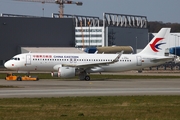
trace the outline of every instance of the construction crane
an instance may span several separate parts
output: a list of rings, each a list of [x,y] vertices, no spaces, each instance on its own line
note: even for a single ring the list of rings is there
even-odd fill
[[[82,37],[82,46],[84,49],[84,37],[83,30],[84,32],[82,25],[83,27],[82,22],[81,20],[80,22],[81,29]]]
[[[59,4],[59,9],[60,7],[59,13],[59,17],[62,18],[63,18],[64,10],[64,4],[75,4],[79,6],[82,6],[83,3],[81,2],[76,2],[68,0],[13,0],[16,1],[20,1],[31,2],[35,2],[48,3],[54,3]]]

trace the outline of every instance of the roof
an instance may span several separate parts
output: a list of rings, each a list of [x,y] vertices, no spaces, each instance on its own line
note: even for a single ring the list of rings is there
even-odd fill
[[[36,53],[82,53],[87,54],[85,52],[77,48],[71,47],[21,47],[21,53],[29,53],[27,52]]]

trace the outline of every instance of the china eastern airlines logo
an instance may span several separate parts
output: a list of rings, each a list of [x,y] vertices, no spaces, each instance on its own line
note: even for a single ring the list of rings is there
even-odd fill
[[[161,50],[162,49],[158,47],[161,45],[166,43],[162,43],[156,44],[163,39],[165,38],[156,38],[152,44],[150,44],[151,49],[155,52],[160,52],[157,50]]]

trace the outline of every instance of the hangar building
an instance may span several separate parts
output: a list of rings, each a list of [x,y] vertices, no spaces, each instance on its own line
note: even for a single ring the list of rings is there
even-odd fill
[[[84,47],[97,46],[114,46],[112,45],[121,46],[132,46],[134,50],[137,49],[142,49],[146,46],[149,41],[148,37],[147,20],[146,16],[130,15],[121,14],[107,13],[103,13],[103,17],[102,21],[99,17],[88,16],[74,15],[68,15],[64,14],[64,17],[71,18],[73,18],[75,22],[75,47],[80,47],[80,48]],[[53,18],[58,18],[60,14],[53,14]]]
[[[144,48],[148,41],[147,17],[143,16],[127,15],[121,14],[103,13],[103,20],[98,17],[89,16],[69,15],[64,14],[64,18],[59,18],[59,14],[53,14],[52,18],[29,16],[16,15],[6,14],[1,14],[0,21],[0,38],[1,42],[0,47],[0,65],[3,65],[4,62],[9,59],[13,56],[22,52],[22,48],[37,47],[72,47],[83,48],[93,46],[110,46],[114,45],[119,46],[132,46],[134,50],[136,49],[140,49]]]

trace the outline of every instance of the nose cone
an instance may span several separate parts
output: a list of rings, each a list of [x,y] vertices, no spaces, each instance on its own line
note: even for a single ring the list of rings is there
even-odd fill
[[[5,61],[4,67],[8,69],[9,67],[8,60],[6,63]]]
[[[7,61],[6,63],[5,61],[4,67],[8,69],[12,69],[13,65],[9,62],[11,61]]]

